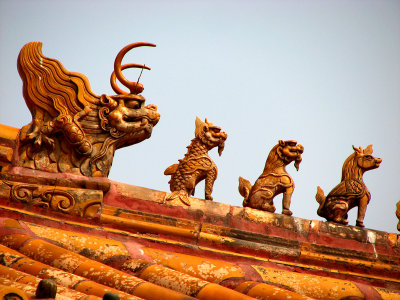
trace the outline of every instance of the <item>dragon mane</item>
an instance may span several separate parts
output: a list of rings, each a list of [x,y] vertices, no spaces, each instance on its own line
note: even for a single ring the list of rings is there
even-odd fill
[[[99,105],[100,97],[95,94],[91,91],[89,82],[85,75],[79,73],[67,71],[59,61],[45,57],[42,53],[42,42],[30,42],[23,47],[19,55],[17,64],[19,73],[23,81],[23,94],[26,102],[32,114],[35,114],[35,108],[38,107],[47,112],[53,117],[60,115],[74,115],[82,110],[86,106],[93,108]]]

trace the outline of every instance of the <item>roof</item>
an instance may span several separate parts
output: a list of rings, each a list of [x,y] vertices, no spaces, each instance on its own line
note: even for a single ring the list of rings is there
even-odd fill
[[[190,197],[190,206],[183,205],[179,200],[163,202],[168,193],[116,182],[103,178],[87,178],[14,167],[0,173],[0,234],[1,252],[0,285],[10,285],[23,291],[31,298],[40,279],[53,279],[58,285],[57,299],[99,299],[107,292],[117,293],[124,299],[252,299],[342,299],[348,297],[375,299],[400,299],[400,240],[397,234],[292,217]]]

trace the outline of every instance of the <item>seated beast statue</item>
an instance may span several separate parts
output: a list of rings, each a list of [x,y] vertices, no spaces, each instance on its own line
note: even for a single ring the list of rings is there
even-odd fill
[[[82,74],[67,71],[59,61],[43,56],[41,51],[42,43],[38,42],[32,42],[25,45],[20,52],[18,59],[18,70],[23,82],[23,94],[27,105],[32,115],[32,122],[21,129],[18,150],[18,166],[51,172],[67,172],[80,175],[107,177],[110,170],[115,150],[119,148],[138,143],[151,136],[152,130],[159,120],[160,116],[155,105],[144,106],[145,98],[138,94],[143,91],[143,86],[136,82],[130,82],[122,74],[122,70],[128,68],[142,68],[151,69],[143,65],[133,64],[120,65],[123,57],[129,50],[141,46],[156,46],[149,43],[134,43],[127,46],[120,51],[115,60],[114,71],[111,76],[111,86],[118,95],[110,96],[104,95],[98,96],[91,91],[88,79]],[[116,78],[129,89],[129,93],[122,90],[116,85]]]
[[[342,178],[340,183],[325,197],[323,190],[318,185],[317,190],[316,199],[319,204],[317,214],[327,220],[346,225],[348,224],[348,211],[358,205],[358,214],[356,224],[355,226],[364,227],[363,221],[365,216],[366,210],[371,197],[371,195],[363,181],[363,174],[367,171],[378,168],[382,160],[371,155],[373,151],[371,144],[365,149],[353,147],[354,151],[344,162],[342,170]]]
[[[217,177],[217,167],[208,155],[208,151],[215,147],[218,147],[218,152],[221,156],[227,138],[227,134],[221,130],[221,128],[208,121],[202,122],[200,118],[196,117],[195,126],[195,137],[187,148],[189,148],[183,159],[179,160],[179,164],[174,164],[170,166],[165,170],[164,175],[172,175],[169,182],[170,186],[171,194],[165,198],[165,201],[170,201],[177,198],[186,205],[190,205],[188,197],[194,195],[196,185],[201,181],[205,179],[205,200],[213,200],[212,193],[214,182]]]
[[[274,213],[276,209],[273,203],[273,200],[276,195],[283,193],[282,208],[282,214],[288,215],[292,215],[290,209],[291,197],[295,187],[293,179],[291,177],[286,171],[285,167],[293,161],[295,161],[294,165],[297,171],[302,160],[301,154],[304,152],[304,147],[293,140],[285,141],[281,140],[271,150],[266,161],[264,170],[253,186],[249,181],[239,176],[239,192],[244,197],[243,204],[244,207],[249,207]]]

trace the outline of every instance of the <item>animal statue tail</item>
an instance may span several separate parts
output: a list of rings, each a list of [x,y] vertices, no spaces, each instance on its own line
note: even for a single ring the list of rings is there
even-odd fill
[[[189,196],[186,191],[182,190],[179,191],[175,191],[165,197],[163,203],[167,202],[168,201],[172,201],[176,199],[180,199],[181,202],[188,206],[191,206]]]
[[[172,201],[177,198],[181,200],[185,205],[190,206],[190,203],[189,196],[183,186],[182,189],[175,190],[164,198],[164,203],[168,201]],[[177,172],[178,168],[178,164],[174,164],[170,166],[164,171],[164,175],[171,175],[171,179],[169,182],[172,191],[174,189],[171,185],[173,181],[172,176]],[[180,183],[182,182],[177,182]]]
[[[164,175],[172,175],[176,172],[178,168],[178,164],[174,164],[170,166],[164,171]]]
[[[252,185],[248,180],[243,178],[239,176],[239,185],[238,189],[240,194],[244,197],[243,204],[244,207],[248,206],[248,199]]]
[[[325,202],[326,198],[324,194],[324,192],[320,186],[318,186],[317,189],[317,193],[315,197],[317,202],[319,203],[319,207],[317,211],[317,214],[322,217],[325,217],[323,213],[322,214],[322,210],[324,207]]]

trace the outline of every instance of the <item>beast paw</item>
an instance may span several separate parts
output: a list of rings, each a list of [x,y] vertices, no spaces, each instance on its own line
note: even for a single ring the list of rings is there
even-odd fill
[[[333,218],[332,221],[336,223],[344,225],[348,225],[348,220],[340,217],[341,216],[337,216]]]
[[[356,221],[356,226],[364,228],[365,226],[362,221]]]
[[[294,213],[288,209],[283,209],[282,212],[282,214],[289,216],[290,216]]]
[[[50,150],[54,150],[54,140],[50,138],[39,132],[39,134],[34,137],[32,137],[30,133],[28,136],[29,139],[34,140],[33,145],[33,147],[37,152],[41,147],[43,145],[50,149]]]

